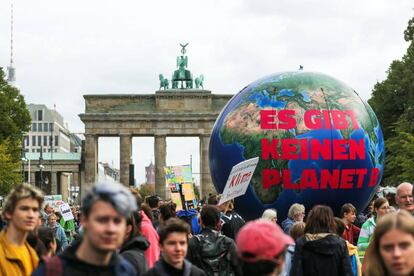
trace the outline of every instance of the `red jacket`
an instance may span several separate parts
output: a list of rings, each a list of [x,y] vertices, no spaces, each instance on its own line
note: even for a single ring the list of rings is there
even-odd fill
[[[343,234],[342,237],[350,243],[354,245],[357,243],[360,232],[361,229],[358,227],[352,224],[350,226],[346,226]]]
[[[142,217],[141,225],[141,229],[142,235],[146,237],[150,244],[149,248],[145,251],[145,255],[147,260],[149,269],[151,269],[159,258],[160,253],[159,238],[157,231],[155,230],[151,221],[143,211],[139,211]]]

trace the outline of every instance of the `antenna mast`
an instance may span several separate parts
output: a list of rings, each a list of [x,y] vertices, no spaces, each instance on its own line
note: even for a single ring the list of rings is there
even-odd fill
[[[13,65],[13,3],[11,3],[11,30],[10,49],[10,66],[8,66],[8,76],[7,80],[10,84],[11,83],[15,82],[16,78],[15,77],[15,69]]]

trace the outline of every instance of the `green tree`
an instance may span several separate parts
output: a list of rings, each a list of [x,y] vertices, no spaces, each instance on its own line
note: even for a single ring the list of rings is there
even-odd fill
[[[0,195],[6,195],[17,182],[21,181],[19,170],[19,163],[14,161],[13,158],[8,150],[8,145],[11,144],[7,141],[3,143],[0,143]]]
[[[404,33],[404,38],[409,44],[407,51],[401,60],[396,60],[392,62],[387,72],[387,78],[383,81],[375,84],[371,98],[368,102],[374,110],[381,124],[384,135],[386,152],[386,156],[383,180],[383,184],[388,185],[397,185],[403,181],[414,181],[414,76],[414,17],[408,21],[408,25]]]
[[[148,196],[154,195],[155,193],[155,185],[151,184],[141,184],[139,187],[139,192],[143,200]]]
[[[21,181],[21,179],[14,176],[19,173],[21,149],[23,134],[29,131],[31,122],[31,118],[23,97],[17,88],[12,86],[7,83],[3,69],[0,66],[0,145],[2,148],[1,157],[0,157],[3,163],[0,164],[1,173],[0,178],[0,192],[7,193],[13,185]]]

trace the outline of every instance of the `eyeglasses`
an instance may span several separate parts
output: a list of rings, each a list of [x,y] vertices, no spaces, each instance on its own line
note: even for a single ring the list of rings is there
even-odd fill
[[[404,196],[397,196],[401,199],[413,199],[413,195],[406,195]]]

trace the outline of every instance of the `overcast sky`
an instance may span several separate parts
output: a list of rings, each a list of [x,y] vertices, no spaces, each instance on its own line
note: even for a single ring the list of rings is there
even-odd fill
[[[402,37],[408,21],[414,14],[412,0],[344,0],[302,1],[288,0],[227,0],[147,1],[125,0],[74,0],[70,1],[42,0],[14,0],[14,59],[16,70],[17,84],[28,103],[42,103],[51,108],[56,104],[57,111],[62,114],[73,132],[84,132],[84,126],[77,115],[84,112],[83,94],[127,93],[154,93],[159,86],[158,74],[162,73],[169,78],[175,68],[175,60],[180,51],[179,42],[188,42],[189,68],[195,76],[202,73],[205,77],[205,88],[215,93],[235,93],[254,80],[276,72],[294,70],[302,63],[306,71],[318,71],[342,80],[355,89],[365,100],[369,99],[373,85],[386,77],[386,72],[392,60],[400,59],[408,46]],[[167,163],[173,165],[188,163],[192,154],[194,165],[199,163],[197,138],[176,139],[170,137],[167,141],[168,150]],[[10,0],[0,0],[0,66],[8,67],[10,53]],[[144,182],[143,166],[153,160],[152,138],[134,138],[134,152],[137,182]],[[100,151],[100,160],[111,162],[119,168],[119,140],[103,138],[99,147],[112,150]],[[198,172],[198,165],[193,169]]]

